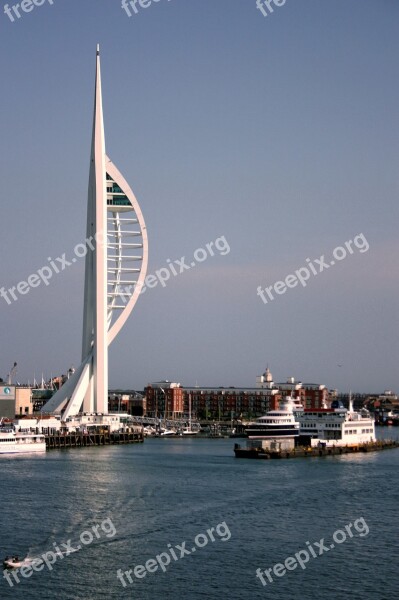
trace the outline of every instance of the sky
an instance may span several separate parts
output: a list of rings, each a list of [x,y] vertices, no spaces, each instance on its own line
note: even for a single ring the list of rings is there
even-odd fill
[[[398,224],[399,88],[397,69],[399,46],[399,3],[395,0],[289,0],[264,16],[254,0],[159,0],[128,14],[117,0],[47,0],[11,21],[0,4],[1,134],[2,224],[0,286],[8,291],[57,257],[73,255],[75,245],[85,240],[87,196],[94,86],[96,43],[101,45],[103,96],[107,153],[132,187],[143,211],[149,235],[149,274],[182,259],[191,265],[195,251],[214,241],[220,250],[142,295],[127,323],[110,347],[110,387],[141,389],[148,383],[165,379],[191,386],[252,386],[268,364],[277,382],[292,376],[301,381],[321,383],[342,392],[377,393],[387,389],[398,392]],[[16,360],[20,383],[64,373],[80,363],[83,305],[84,263],[83,258],[10,304],[0,296],[0,376],[5,377]]]

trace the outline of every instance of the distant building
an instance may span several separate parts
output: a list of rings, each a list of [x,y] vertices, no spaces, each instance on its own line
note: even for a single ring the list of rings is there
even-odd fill
[[[296,381],[294,377],[288,378],[287,382],[279,383],[275,383],[269,368],[267,366],[265,373],[256,377],[256,386],[262,389],[278,389],[282,396],[283,397],[290,395],[300,399],[305,409],[321,408],[329,403],[330,399],[330,395],[328,390],[325,385],[316,383],[303,383],[300,381]]]
[[[108,408],[109,412],[122,412],[134,416],[143,416],[146,412],[146,398],[141,394],[133,390],[110,390],[109,395]]]
[[[33,414],[40,413],[41,410],[46,403],[52,396],[55,392],[55,389],[45,388],[32,388],[32,394]]]
[[[374,412],[383,414],[392,411],[399,411],[399,399],[397,395],[393,392],[389,390],[385,390],[383,394],[372,396],[368,396],[367,399],[363,401],[363,405],[367,406],[370,410]]]
[[[260,388],[269,388],[269,389],[273,387],[273,377],[271,372],[268,366],[267,365],[265,373],[261,375],[256,377],[256,386]]]
[[[32,415],[34,410],[33,406],[32,393],[32,389],[29,387],[24,387],[16,387],[15,416]]]
[[[259,416],[272,409],[277,407],[279,399],[277,390],[253,388],[182,387],[180,383],[165,381],[149,384],[145,389],[145,393],[147,404],[146,416],[173,418],[187,417],[191,405],[192,415],[199,419],[215,419],[219,420],[244,417],[254,417]]]
[[[278,408],[281,399],[290,395],[301,400],[304,408],[311,409],[320,408],[329,404],[329,392],[325,385],[314,383],[302,383],[291,376],[286,382],[280,383],[275,382],[268,366],[262,375],[256,377],[256,387],[184,387],[179,383],[174,383],[167,380],[149,384],[145,389],[146,405],[146,415],[170,418],[186,417],[189,411],[190,402],[193,416],[199,419],[208,419],[219,420],[244,418],[249,419],[261,416],[268,411]]]
[[[146,407],[146,416],[160,416],[173,419],[176,418],[180,418],[185,413],[184,396],[184,392],[180,383],[174,383],[166,380],[164,381],[156,382],[148,385],[145,389]]]
[[[184,402],[185,412],[187,415],[190,397],[192,410],[199,419],[208,419],[223,420],[228,419],[255,418],[264,414],[270,410],[277,408],[281,399],[281,395],[277,389],[264,389],[246,387],[242,388],[228,387],[230,388],[188,388],[184,387]]]
[[[328,388],[323,384],[309,383],[303,383],[304,397],[304,408],[307,409],[322,408],[328,406],[331,402]]]
[[[17,386],[0,384],[0,418],[4,418],[13,419],[18,416],[32,415],[34,410],[32,395],[32,389],[28,386]]]
[[[15,386],[11,385],[7,385],[1,382],[0,387],[0,418],[14,419],[15,415],[15,401],[16,395],[15,390]]]

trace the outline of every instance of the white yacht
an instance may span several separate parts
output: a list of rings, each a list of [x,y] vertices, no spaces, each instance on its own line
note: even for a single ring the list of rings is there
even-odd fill
[[[182,430],[181,434],[184,436],[193,436],[198,434],[200,432],[197,430],[193,430],[190,425]]]
[[[182,432],[181,430],[181,435],[186,436],[191,436],[199,434],[199,430],[193,430],[192,427],[192,415],[191,392],[189,395],[189,422],[188,427],[183,428]]]
[[[45,435],[39,434],[17,432],[13,429],[0,429],[0,454],[27,454],[41,452],[45,452],[46,450]]]
[[[270,411],[255,421],[248,424],[245,430],[246,435],[250,439],[271,439],[294,438],[299,436],[300,425],[294,412],[298,414],[302,411],[294,398],[288,396],[280,402],[280,409]]]
[[[367,410],[363,409],[360,412],[353,409],[352,399],[350,403],[349,409],[346,409],[340,401],[333,401],[331,408],[312,409],[296,414],[300,424],[300,435],[310,437],[310,446],[356,446],[360,444],[376,441],[375,432],[375,423],[373,418]]]
[[[172,429],[161,429],[159,435],[162,437],[176,436],[176,431]]]
[[[155,428],[151,426],[147,426],[143,428],[143,433],[145,437],[155,436],[157,432]]]

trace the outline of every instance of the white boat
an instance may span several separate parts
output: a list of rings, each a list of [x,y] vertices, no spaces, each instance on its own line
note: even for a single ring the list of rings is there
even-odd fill
[[[192,430],[191,427],[187,427],[183,429],[181,433],[182,433],[183,436],[191,436],[196,435],[200,432],[196,430]]]
[[[143,432],[144,436],[148,437],[151,436],[155,436],[156,434],[157,433],[155,428],[150,426],[147,426],[143,428]]]
[[[39,434],[17,432],[13,429],[0,429],[0,454],[28,454],[46,451],[45,435]]]
[[[23,566],[25,562],[26,561],[22,561],[16,556],[12,557],[6,557],[3,561],[3,567],[6,569],[10,569],[19,568]]]
[[[299,431],[300,425],[294,413],[299,414],[298,405],[295,398],[288,396],[280,402],[280,409],[270,411],[255,421],[248,424],[244,431],[249,439],[275,439],[294,438],[299,436]]]
[[[298,419],[300,423],[300,435],[309,437],[311,447],[322,446],[328,447],[335,446],[356,446],[360,444],[376,441],[375,432],[375,424],[374,419],[367,410],[354,411],[351,398],[350,401],[349,409],[345,408],[340,401],[334,401],[329,409],[327,408],[305,410],[303,413],[298,414]]]
[[[191,393],[189,393],[189,423],[188,427],[183,428],[182,432],[181,432],[183,436],[189,436],[196,435],[200,432],[192,430],[192,423],[191,404]]]
[[[165,429],[160,431],[160,436],[163,437],[174,436],[176,435],[176,431],[175,430],[171,430]]]

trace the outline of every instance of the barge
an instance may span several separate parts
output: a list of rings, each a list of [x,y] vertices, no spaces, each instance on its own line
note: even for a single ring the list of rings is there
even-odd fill
[[[265,449],[260,446],[241,447],[238,443],[234,445],[235,458],[270,459],[280,459],[334,456],[347,454],[372,452],[395,448],[399,448],[399,441],[389,440],[369,442],[356,445],[346,446],[323,446],[317,447],[305,446],[298,446],[291,450],[277,450]]]

